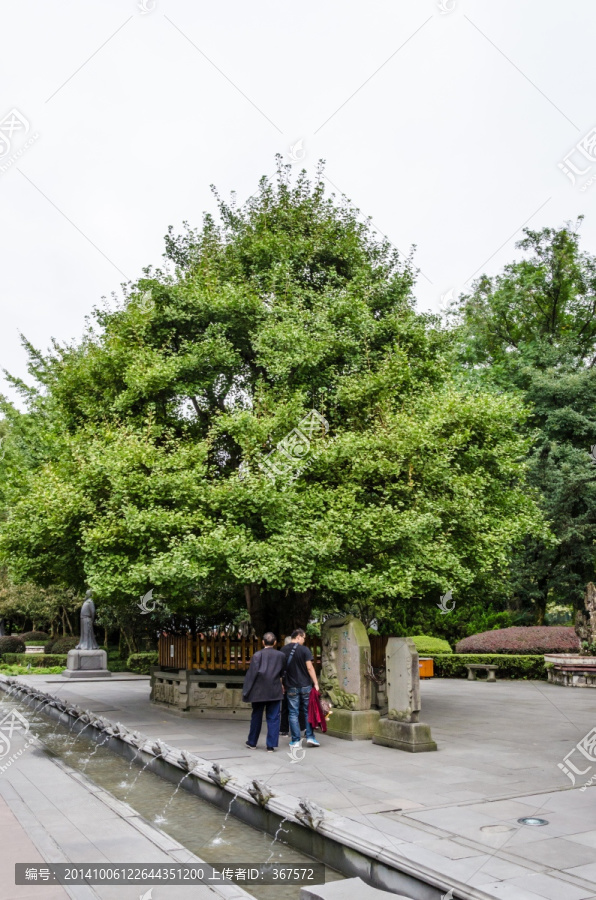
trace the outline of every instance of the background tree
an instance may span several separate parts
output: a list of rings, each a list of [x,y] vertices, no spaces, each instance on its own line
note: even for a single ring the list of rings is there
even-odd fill
[[[588,452],[596,440],[596,260],[579,248],[578,225],[559,229],[525,230],[525,238],[517,245],[528,257],[508,265],[495,278],[481,277],[471,294],[460,299],[456,312],[460,322],[460,356],[467,368],[467,379],[486,388],[517,393],[532,412],[523,427],[532,440],[527,476],[529,485],[537,491],[555,540],[528,535],[511,566],[511,585],[514,599],[522,609],[532,609],[537,624],[543,624],[547,603],[582,605],[586,582],[594,579],[594,541],[596,537],[596,470]]]

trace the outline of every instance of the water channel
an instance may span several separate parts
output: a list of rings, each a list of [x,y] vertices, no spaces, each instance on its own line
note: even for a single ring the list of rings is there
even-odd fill
[[[211,864],[236,864],[274,862],[286,864],[307,864],[314,860],[284,843],[283,827],[276,839],[236,819],[231,808],[226,812],[206,801],[181,789],[151,772],[120,757],[83,733],[77,736],[68,730],[0,692],[1,709],[7,711],[10,706],[18,707],[30,723],[31,732],[38,737],[48,752],[54,754],[70,767],[81,772],[118,799],[126,802],[148,821],[170,835],[198,857]],[[300,900],[300,885],[247,885],[241,886],[259,900]],[[326,866],[325,881],[342,880],[341,874]]]

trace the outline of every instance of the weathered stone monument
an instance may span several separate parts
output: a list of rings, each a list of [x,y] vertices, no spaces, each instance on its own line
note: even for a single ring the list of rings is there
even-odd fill
[[[437,745],[432,739],[430,726],[418,721],[421,707],[420,695],[419,656],[412,638],[389,638],[386,649],[386,687],[388,699],[388,716],[379,719],[373,737],[374,743],[411,752],[420,752],[437,750]]]
[[[579,610],[576,612],[575,625],[575,630],[582,643],[585,642],[589,647],[596,644],[596,586],[590,581],[586,587],[584,598],[584,610]]]
[[[371,664],[370,643],[366,630],[362,622],[353,616],[328,619],[322,627],[322,668],[319,682],[322,693],[328,697],[334,709],[328,721],[328,734],[349,740],[371,739],[379,716],[379,711],[371,709],[371,682],[368,676]]]
[[[573,653],[552,653],[544,656],[547,672],[548,682],[568,687],[591,688],[596,688],[596,586],[590,581],[586,587],[584,598],[584,610],[577,610],[575,620],[575,630],[580,643],[579,652]]]
[[[80,641],[76,648],[68,652],[67,667],[62,673],[63,677],[74,678],[87,678],[110,677],[111,673],[107,670],[107,652],[99,648],[94,632],[95,605],[92,599],[92,592],[88,590],[80,613]]]

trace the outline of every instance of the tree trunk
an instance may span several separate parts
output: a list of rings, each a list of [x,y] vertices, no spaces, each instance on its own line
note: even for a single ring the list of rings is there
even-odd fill
[[[71,636],[74,636],[74,633],[70,619],[66,610],[65,608],[64,612],[66,619],[66,621],[68,624],[69,631]]]
[[[249,584],[245,584],[244,588],[247,610],[253,627],[258,637],[262,637],[263,634],[268,628],[262,594],[258,583],[254,582]]]
[[[290,606],[288,620],[287,633],[290,634],[295,628],[303,628],[305,631],[310,618],[313,592],[310,589],[303,592],[297,592],[293,594],[293,602]]]
[[[536,616],[536,624],[540,626],[544,625],[548,595],[548,580],[545,578],[538,581],[539,597],[535,600]]]

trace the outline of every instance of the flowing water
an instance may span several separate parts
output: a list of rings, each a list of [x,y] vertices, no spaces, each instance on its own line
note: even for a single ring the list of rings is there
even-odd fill
[[[103,736],[98,744],[84,732],[74,742],[66,726],[59,725],[1,693],[0,699],[5,698],[4,706],[17,705],[31,723],[31,729],[49,749],[71,767],[84,773],[87,777],[119,799],[124,800],[150,822],[174,838],[204,861],[211,864],[258,864],[266,861],[291,865],[306,865],[314,860],[283,842],[284,831],[281,825],[275,838],[242,822],[231,815],[233,801],[232,797],[227,812],[184,790],[182,783],[186,776],[182,776],[178,785],[168,782],[145,768],[135,765],[102,746]],[[300,885],[275,884],[271,885],[241,885],[245,890],[260,900],[300,900]],[[344,878],[341,874],[327,867],[325,876],[327,882]]]

